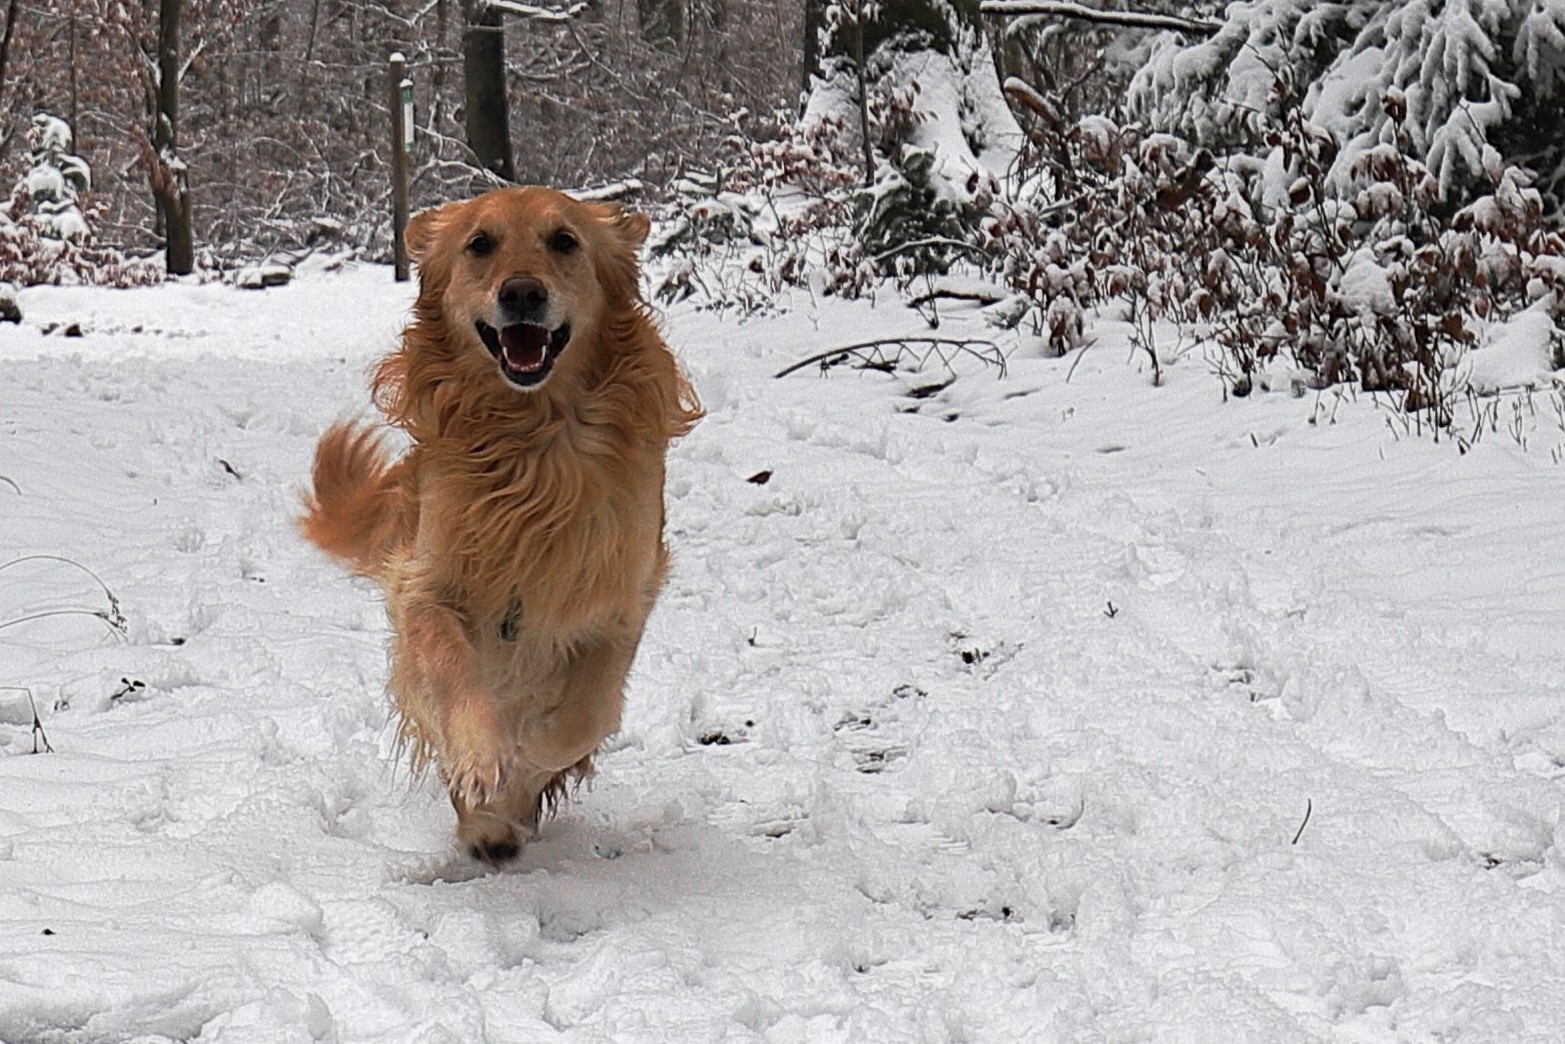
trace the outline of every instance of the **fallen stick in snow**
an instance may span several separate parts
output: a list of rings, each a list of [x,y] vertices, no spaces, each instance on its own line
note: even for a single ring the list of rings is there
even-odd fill
[[[922,370],[932,358],[938,358],[942,365],[954,378],[956,374],[952,361],[957,355],[965,354],[997,369],[999,376],[1004,377],[1007,369],[1005,357],[995,342],[984,339],[968,338],[959,339],[920,336],[877,339],[840,347],[805,358],[776,373],[774,378],[781,378],[813,364],[819,364],[821,373],[854,357],[859,363],[858,368],[893,373],[909,358],[914,362],[909,368],[915,371]]]

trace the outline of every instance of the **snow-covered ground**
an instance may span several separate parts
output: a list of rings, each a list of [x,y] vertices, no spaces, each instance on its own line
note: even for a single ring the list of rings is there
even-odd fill
[[[485,872],[454,854],[446,799],[395,761],[383,692],[385,624],[377,594],[301,543],[290,526],[316,434],[336,416],[367,411],[365,367],[396,335],[411,296],[382,269],[363,267],[256,294],[223,287],[27,291],[23,327],[0,326],[0,565],[24,555],[63,555],[99,574],[127,619],[123,640],[101,618],[39,611],[110,608],[102,589],[76,566],[40,559],[0,569],[0,684],[30,688],[54,752],[35,755],[27,694],[0,690],[0,1039],[9,1044],[624,1042],[1557,1042],[1565,1038],[1565,464],[1565,436],[1548,395],[1504,400],[1498,427],[1468,453],[1402,434],[1395,414],[1362,402],[1263,393],[1224,405],[1198,351],[1169,366],[1167,387],[1153,388],[1110,323],[1080,361],[1014,357],[1004,380],[972,363],[944,394],[916,401],[884,374],[770,377],[790,361],[865,336],[924,331],[895,305],[834,304],[742,324],[676,309],[667,325],[710,414],[673,452],[668,490],[675,569],[634,670],[626,725],[600,759],[600,774],[507,872]],[[974,332],[959,314],[941,332]]]

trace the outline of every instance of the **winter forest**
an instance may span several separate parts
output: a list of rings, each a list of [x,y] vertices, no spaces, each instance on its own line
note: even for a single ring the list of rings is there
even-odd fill
[[[513,181],[626,194],[669,222],[654,251],[681,260],[657,292],[748,311],[792,285],[852,298],[886,283],[934,308],[944,294],[929,280],[955,273],[981,279],[996,321],[1063,355],[1083,343],[1090,313],[1113,302],[1130,316],[1155,368],[1152,324],[1171,319],[1214,340],[1225,388],[1240,396],[1279,353],[1313,384],[1399,392],[1438,429],[1451,424],[1454,360],[1490,326],[1532,309],[1548,317],[1554,365],[1565,364],[1558,329],[1565,149],[1558,104],[1565,65],[1565,8],[1546,1],[1078,5],[1011,0],[803,3],[696,0],[530,4],[492,2],[48,4],[9,0],[0,51],[0,163],[14,189],[0,229],[0,277],[15,283],[143,283],[197,270],[212,279],[245,264],[335,250],[380,259],[390,251],[389,54],[405,52],[415,98],[412,192],[417,207]],[[713,258],[740,260],[726,276]]]
[[[1565,496],[1565,0],[0,0],[0,1044],[1559,1044],[1565,1035],[1565,574],[1558,551]],[[385,594],[302,539],[298,521],[321,432],[342,419],[377,420],[369,384],[414,312],[418,283],[393,279],[395,53],[412,89],[406,165],[412,213],[513,183],[546,185],[647,215],[634,312],[666,341],[706,414],[668,448],[662,482],[669,574],[633,654],[621,721],[591,756],[596,771],[503,861],[453,844],[454,803],[438,773],[414,765],[390,704]],[[564,325],[515,352],[550,365]]]

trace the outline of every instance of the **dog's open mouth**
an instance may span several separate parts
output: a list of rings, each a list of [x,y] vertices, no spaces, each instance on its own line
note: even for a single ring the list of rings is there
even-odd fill
[[[475,326],[482,342],[499,363],[502,374],[511,383],[520,387],[530,387],[541,383],[548,375],[555,361],[570,339],[571,331],[568,322],[551,331],[544,327],[528,323],[511,324],[498,329],[479,320]]]

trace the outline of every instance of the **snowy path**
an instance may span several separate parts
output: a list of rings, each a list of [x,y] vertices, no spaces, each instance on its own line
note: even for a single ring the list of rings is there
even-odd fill
[[[1549,454],[1565,437],[1541,399],[1528,453],[1500,432],[1468,454],[1394,435],[1366,402],[1310,425],[1310,401],[1269,394],[1222,406],[1198,356],[1171,367],[1169,387],[1151,389],[1108,332],[1064,384],[1069,361],[1015,359],[1007,379],[972,371],[914,415],[889,378],[769,374],[831,344],[917,328],[916,316],[858,305],[739,325],[680,310],[670,328],[710,412],[672,459],[668,500],[676,569],[642,648],[624,729],[601,759],[599,776],[507,873],[480,873],[448,849],[449,805],[389,758],[382,611],[376,594],[300,544],[289,523],[316,433],[335,416],[365,409],[364,367],[394,336],[409,297],[367,269],[254,295],[220,288],[29,292],[27,326],[0,330],[0,477],[0,548],[0,563],[25,554],[65,554],[102,575],[130,620],[124,643],[93,618],[54,617],[0,629],[0,684],[31,687],[56,753],[33,757],[26,697],[0,691],[0,1042],[622,1042],[1561,1041],[1565,1028],[1565,569],[1558,557],[1565,471]],[[43,608],[105,605],[94,583],[68,566],[38,561],[0,571],[0,623]],[[79,341],[38,328],[72,320],[87,330]]]

